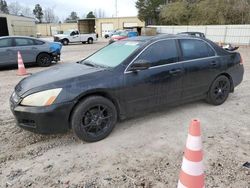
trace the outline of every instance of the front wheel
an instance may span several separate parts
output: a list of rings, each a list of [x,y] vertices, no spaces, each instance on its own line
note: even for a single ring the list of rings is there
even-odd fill
[[[51,65],[52,61],[52,59],[50,55],[46,53],[42,53],[38,55],[37,60],[37,64],[42,67],[46,67]]]
[[[71,123],[73,131],[76,135],[79,138],[84,141],[89,142],[93,142],[101,140],[108,136],[112,131],[116,123],[117,119],[117,112],[115,107],[113,103],[109,100],[103,97],[99,96],[92,96],[87,98],[78,104],[73,112],[71,119]]]
[[[230,83],[229,79],[225,76],[222,75],[215,79],[210,88],[207,97],[207,102],[214,105],[220,105],[224,103],[228,97],[230,92]]]

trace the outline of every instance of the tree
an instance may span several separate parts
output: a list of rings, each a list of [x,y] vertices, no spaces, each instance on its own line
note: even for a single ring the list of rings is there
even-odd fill
[[[86,18],[96,18],[96,17],[91,10],[87,15]]]
[[[0,3],[0,13],[10,14],[9,13],[9,11],[8,6],[5,0],[1,0]]]
[[[15,15],[20,15],[21,14],[21,10],[22,8],[20,4],[16,1],[17,2],[14,2],[10,3],[8,7],[9,7],[9,13]]]
[[[33,17],[33,14],[30,8],[28,7],[22,7],[21,11],[21,15],[28,17]]]
[[[44,11],[44,19],[46,23],[57,23],[59,19],[54,13],[54,10],[51,8],[46,8]]]
[[[76,12],[72,11],[68,18],[66,18],[65,22],[70,23],[78,22],[76,21],[80,18],[78,17]]]
[[[175,2],[168,5],[163,6],[160,15],[161,21],[163,24],[174,25],[189,25],[190,18],[191,16],[191,11],[192,13],[190,6],[188,9],[188,2],[184,1],[178,1],[180,2]]]
[[[100,18],[104,18],[105,16],[105,11],[103,9],[99,8],[100,9],[95,9],[94,12],[95,17]]]
[[[40,24],[42,21],[43,16],[44,14],[41,6],[39,5],[41,4],[36,4],[34,10],[33,8],[33,13],[35,16],[39,21]]]
[[[138,8],[138,18],[143,21],[145,21],[147,25],[150,24],[158,24],[160,22],[159,19],[159,14],[161,9],[162,8],[160,7],[166,3],[166,0],[137,0],[136,5],[137,10]]]
[[[246,24],[250,23],[250,0],[191,0],[177,0],[175,1],[170,1],[163,6],[161,10],[160,16],[162,24],[175,25],[201,25],[222,24],[220,25],[229,24]]]

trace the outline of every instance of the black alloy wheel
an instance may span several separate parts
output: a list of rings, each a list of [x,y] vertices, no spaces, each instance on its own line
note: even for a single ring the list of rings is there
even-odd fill
[[[210,88],[208,95],[208,102],[215,105],[220,105],[224,103],[228,97],[230,92],[230,83],[229,79],[225,76],[219,76],[213,83]]]
[[[117,119],[117,114],[116,109],[113,103],[107,99],[103,97],[99,96],[91,96],[93,97],[89,97],[82,102],[78,104],[78,105],[74,111],[72,117],[72,128],[75,134],[82,140],[89,142],[93,142],[98,141],[106,137],[110,134],[114,127]]]
[[[37,64],[42,67],[46,67],[51,65],[52,61],[51,56],[50,55],[46,53],[41,53],[43,54],[39,54],[39,56],[37,58]]]

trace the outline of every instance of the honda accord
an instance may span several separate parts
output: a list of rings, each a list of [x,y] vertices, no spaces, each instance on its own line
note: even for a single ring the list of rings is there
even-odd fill
[[[63,132],[71,129],[81,139],[88,142],[97,141],[109,136],[117,121],[160,107],[168,107],[186,102],[203,99],[214,105],[221,105],[228,97],[229,93],[234,91],[235,87],[240,84],[243,78],[244,71],[242,59],[238,52],[228,52],[207,39],[190,36],[174,35],[159,35],[161,36],[136,37],[118,41],[101,49],[83,60],[75,63],[56,66],[48,70],[33,74],[19,82],[10,98],[10,106],[19,127],[38,133],[52,133]]]

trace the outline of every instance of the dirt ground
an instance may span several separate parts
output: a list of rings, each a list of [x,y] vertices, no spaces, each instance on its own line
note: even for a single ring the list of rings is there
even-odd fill
[[[16,76],[16,70],[0,70],[0,187],[68,187],[72,188],[81,187],[91,188],[98,187],[176,187],[186,140],[188,125],[192,118],[200,118],[202,125],[202,131],[206,180],[206,187],[235,188],[250,188],[250,170],[241,166],[250,159],[250,58],[250,48],[240,48],[244,60],[245,72],[244,81],[230,96],[226,103],[220,106],[213,106],[201,101],[196,102],[176,107],[163,111],[145,115],[118,123],[116,127],[109,137],[96,143],[84,143],[73,136],[72,132],[57,135],[43,136],[25,131],[15,126],[15,122],[10,110],[8,101],[14,87],[23,77]],[[92,45],[70,45],[63,48],[62,57],[63,63],[71,63],[84,57],[108,43],[98,42]],[[28,72],[33,73],[45,69],[37,67],[28,67]]]

